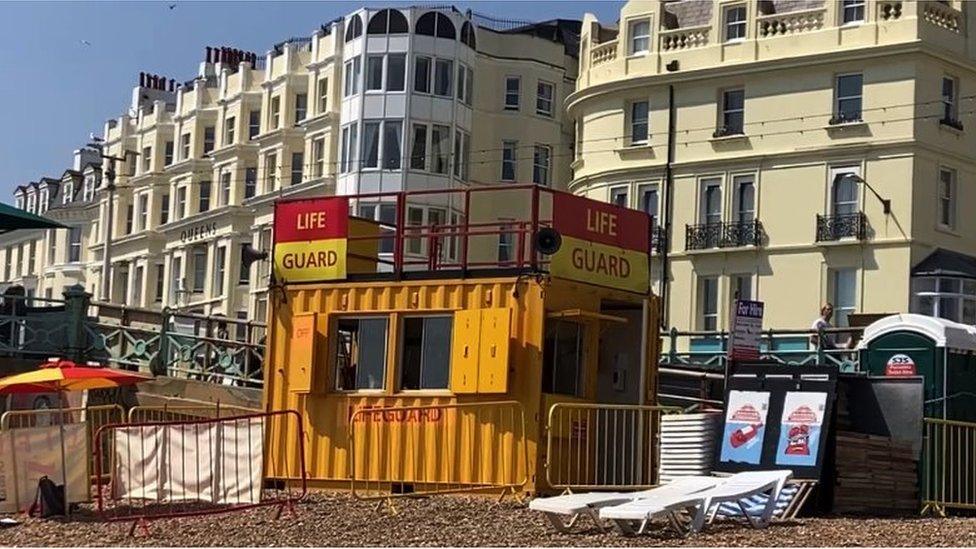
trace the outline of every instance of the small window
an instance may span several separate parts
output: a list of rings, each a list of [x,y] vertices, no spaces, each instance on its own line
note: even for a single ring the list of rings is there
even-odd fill
[[[505,90],[504,109],[517,111],[520,107],[520,77],[516,76],[508,76],[505,80]]]
[[[654,226],[658,215],[659,193],[657,185],[644,185],[639,188],[640,208],[651,217],[651,225]]]
[[[432,129],[431,144],[431,164],[430,169],[433,173],[444,174],[448,173],[451,136],[450,127],[441,125],[433,125]]]
[[[367,34],[400,34],[408,32],[408,24],[405,16],[400,11],[389,9],[383,9],[375,14],[370,20],[367,29]]]
[[[160,198],[160,224],[165,224],[169,222],[169,218],[170,214],[169,209],[169,194],[163,194]]]
[[[610,189],[610,203],[625,208],[629,207],[628,192],[627,187],[619,187]]]
[[[439,96],[448,97],[452,97],[453,93],[453,61],[445,59],[435,59],[434,84],[434,94]]]
[[[142,172],[147,173],[151,171],[152,149],[151,147],[144,147],[142,151]]]
[[[404,91],[405,83],[405,76],[406,58],[405,54],[389,54],[387,58],[386,75],[386,90],[391,92],[396,91]]]
[[[554,87],[553,84],[547,82],[539,81],[537,87],[537,98],[536,113],[545,116],[552,116],[553,110]]]
[[[207,154],[214,150],[215,146],[215,126],[208,126],[204,128],[204,133],[203,154]]]
[[[865,0],[843,0],[842,7],[843,12],[842,17],[844,24],[863,22],[865,19]]]
[[[252,140],[260,134],[260,116],[261,114],[259,109],[249,111],[248,136],[249,140]]]
[[[733,177],[734,201],[734,216],[739,224],[748,224],[753,222],[755,218],[755,190],[754,179],[752,175],[739,175]]]
[[[739,274],[737,275],[733,275],[730,279],[731,286],[730,303],[735,301],[737,299],[747,301],[753,299],[753,274]]]
[[[211,199],[211,181],[202,181],[199,185],[199,196],[198,194],[199,212],[201,213],[209,211]]]
[[[499,231],[497,249],[497,260],[499,265],[503,266],[513,261],[515,257],[514,243],[515,239],[514,224],[505,224],[498,227]]]
[[[858,181],[852,171],[836,171],[832,187],[832,192],[831,213],[835,216],[849,216],[858,213]]]
[[[328,77],[323,77],[317,82],[318,102],[318,113],[324,113],[328,111],[329,100],[328,89]]]
[[[462,25],[461,32],[461,41],[466,45],[472,49],[476,49],[476,40],[474,28],[471,22],[467,21]]]
[[[431,69],[432,59],[428,57],[418,56],[415,60],[415,74],[414,91],[421,93],[430,93]]]
[[[386,360],[388,318],[341,318],[337,320],[336,339],[336,389],[340,391],[348,391],[366,389],[383,389]]]
[[[958,80],[953,77],[945,76],[942,80],[942,85],[943,123],[957,123],[958,119]]]
[[[733,6],[725,9],[724,14],[725,42],[745,40],[747,29],[746,12],[746,6]]]
[[[938,190],[939,189],[938,201],[939,205],[939,224],[945,228],[955,228],[956,212],[955,201],[956,191],[956,175],[954,170],[943,168],[940,171]]]
[[[449,382],[451,349],[452,317],[448,316],[404,318],[401,340],[401,367],[399,388],[402,390],[447,389]]]
[[[547,186],[550,184],[550,169],[551,147],[544,145],[537,145],[534,147],[533,162],[533,181],[535,184]]]
[[[501,181],[515,181],[517,172],[517,161],[516,157],[518,146],[518,141],[503,141],[501,171]]]
[[[273,130],[280,127],[280,114],[281,100],[280,96],[275,96],[271,98],[270,104],[269,123],[269,128]]]
[[[418,34],[432,36],[454,40],[456,37],[456,30],[450,19],[445,15],[438,12],[427,12],[420,17],[417,21],[415,31]]]
[[[839,75],[836,80],[835,97],[835,123],[861,121],[862,113],[862,95],[863,79],[861,74]]]
[[[166,141],[164,147],[164,165],[168,166],[172,164],[174,159],[174,141]]]
[[[225,120],[225,129],[224,144],[225,146],[234,144],[235,139],[236,119],[235,117],[227,117]]]
[[[361,61],[359,57],[355,57],[344,64],[344,97],[348,97],[356,94],[359,92],[360,66]]]
[[[377,168],[379,160],[379,135],[381,122],[377,121],[365,121],[363,124],[363,141],[362,148],[363,152],[362,165],[363,168]]]
[[[253,167],[245,167],[244,194],[245,199],[255,196],[257,185],[257,168]]]
[[[413,137],[410,162],[410,168],[416,170],[426,170],[427,152],[427,125],[423,124],[413,124]]]
[[[630,145],[644,145],[648,143],[649,120],[649,103],[646,101],[636,101],[631,103],[630,114]]]
[[[698,298],[700,315],[700,325],[702,330],[709,331],[714,331],[718,329],[718,277],[701,277],[699,280]]]
[[[226,262],[227,250],[226,246],[218,246],[215,250],[214,266],[213,270],[214,276],[213,285],[214,283],[214,295],[219,296],[224,296],[225,284]]]
[[[647,53],[650,48],[650,40],[651,28],[649,19],[642,19],[635,21],[631,21],[628,26],[630,40],[629,45],[629,55],[638,55]]]
[[[300,185],[303,179],[303,174],[304,152],[293,152],[291,160],[291,170],[290,185]]]
[[[383,124],[383,152],[382,165],[383,169],[394,170],[400,169],[401,163],[402,122],[398,121],[385,121]]]
[[[363,29],[363,25],[362,20],[359,15],[353,15],[347,24],[345,35],[345,42],[349,42],[354,39],[362,35]]]
[[[559,394],[583,398],[585,390],[584,378],[583,374],[584,370],[586,331],[586,326],[581,323],[561,320],[546,323],[544,343],[542,384],[542,393]]]
[[[835,323],[837,327],[845,327],[849,326],[848,316],[856,311],[857,270],[852,268],[845,269],[840,269],[832,270],[829,280],[831,284],[830,295],[834,310]]]
[[[717,178],[702,179],[702,186],[700,208],[700,223],[708,225],[713,225],[720,224],[722,220],[722,198],[721,179]]]
[[[190,158],[191,152],[191,133],[186,133],[181,135],[181,160],[186,160]]]
[[[324,136],[313,140],[312,145],[313,164],[312,165],[312,176],[316,178],[323,177],[325,174],[325,143]]]
[[[740,89],[727,90],[722,93],[722,109],[721,126],[718,131],[719,136],[726,135],[739,135],[744,133],[744,90]]]
[[[370,91],[383,90],[383,73],[384,55],[371,55],[367,57],[366,72],[366,90]]]
[[[295,122],[296,124],[304,120],[307,116],[308,95],[304,93],[299,93],[295,95]]]

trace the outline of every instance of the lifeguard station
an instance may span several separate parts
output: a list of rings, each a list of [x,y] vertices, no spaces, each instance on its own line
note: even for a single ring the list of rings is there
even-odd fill
[[[367,194],[279,202],[276,207],[273,287],[265,381],[267,410],[297,409],[304,416],[309,480],[312,485],[350,488],[359,498],[464,491],[535,492],[548,489],[647,486],[655,484],[655,435],[659,410],[654,404],[658,350],[658,301],[649,292],[650,219],[645,213],[534,186]],[[269,428],[268,476],[286,481],[295,478],[299,456],[295,430],[273,425]]]

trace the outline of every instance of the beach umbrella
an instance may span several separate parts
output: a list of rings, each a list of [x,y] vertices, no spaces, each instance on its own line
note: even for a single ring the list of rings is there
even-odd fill
[[[59,426],[61,442],[62,477],[65,499],[65,512],[70,514],[70,509],[68,492],[62,392],[130,386],[153,378],[133,372],[90,365],[79,365],[69,360],[51,359],[36,370],[13,375],[0,379],[0,394],[15,394],[45,392],[53,392],[58,393]]]

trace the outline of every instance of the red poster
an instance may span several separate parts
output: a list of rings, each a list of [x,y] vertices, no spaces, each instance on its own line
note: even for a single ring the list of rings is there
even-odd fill
[[[646,253],[650,252],[650,219],[647,213],[560,192],[553,192],[553,228],[562,235],[588,241]]]
[[[348,229],[348,197],[327,197],[311,199],[284,201],[275,204],[274,238],[276,243],[323,240],[330,239],[343,239],[347,237]]]

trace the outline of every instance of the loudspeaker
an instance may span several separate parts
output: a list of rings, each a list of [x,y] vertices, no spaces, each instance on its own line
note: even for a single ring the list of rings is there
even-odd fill
[[[543,227],[535,234],[535,245],[538,252],[545,255],[553,255],[561,248],[561,235],[555,229],[548,227]]]
[[[241,255],[241,261],[245,268],[249,268],[251,264],[260,260],[264,260],[268,258],[268,253],[266,252],[256,250],[248,243],[240,245],[242,246]]]

